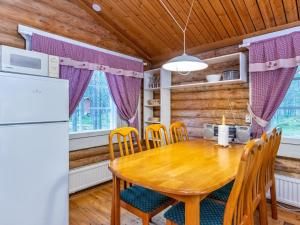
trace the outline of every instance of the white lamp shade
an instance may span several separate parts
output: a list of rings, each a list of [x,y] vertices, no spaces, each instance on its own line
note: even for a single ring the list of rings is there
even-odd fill
[[[184,54],[179,56],[178,56],[171,59],[166,63],[162,66],[165,70],[177,72],[191,72],[195,71],[202,70],[208,67],[208,64],[204,62],[198,58],[190,55]]]

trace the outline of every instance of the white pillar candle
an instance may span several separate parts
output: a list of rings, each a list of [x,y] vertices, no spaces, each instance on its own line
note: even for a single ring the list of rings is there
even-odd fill
[[[222,146],[228,146],[229,144],[229,126],[225,125],[218,125],[218,144]]]

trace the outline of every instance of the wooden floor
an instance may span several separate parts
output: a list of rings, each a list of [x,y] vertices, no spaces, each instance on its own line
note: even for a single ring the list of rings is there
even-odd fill
[[[70,225],[110,225],[111,194],[112,190],[112,184],[110,181],[109,183],[103,184],[91,189],[75,194],[70,197]],[[278,207],[279,219],[276,221],[271,219],[269,214],[269,225],[300,225],[300,213],[294,213],[285,211]],[[126,212],[122,210],[122,213],[126,213]]]

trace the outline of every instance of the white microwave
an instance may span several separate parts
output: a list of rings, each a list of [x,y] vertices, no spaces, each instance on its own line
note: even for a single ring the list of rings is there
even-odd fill
[[[58,57],[54,56],[50,56],[46,54],[27,50],[16,48],[11,47],[3,45],[0,45],[0,71],[5,72],[17,73],[24,74],[43,76],[58,77],[59,71],[59,61]]]

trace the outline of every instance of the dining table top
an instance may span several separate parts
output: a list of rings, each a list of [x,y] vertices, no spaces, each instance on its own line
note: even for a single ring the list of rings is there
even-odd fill
[[[201,139],[199,140],[194,140],[168,145],[153,149],[118,158],[110,162],[109,168],[116,177],[134,184],[142,186],[160,192],[181,195],[206,195],[223,186],[231,181],[235,178],[243,151],[244,145],[238,144],[234,144],[226,148],[218,146],[214,141]]]

